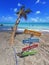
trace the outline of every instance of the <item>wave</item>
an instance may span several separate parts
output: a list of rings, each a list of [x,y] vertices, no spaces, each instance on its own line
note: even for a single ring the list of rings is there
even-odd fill
[[[29,29],[27,30],[32,30],[42,32],[49,32],[49,30],[45,30],[35,29]],[[22,31],[26,30],[24,29],[19,28],[16,30]]]
[[[48,30],[49,26],[48,28],[39,28],[41,27],[37,28],[32,28],[26,27],[28,28],[22,27],[18,27],[17,31],[23,32],[25,29],[38,31],[45,32],[49,32],[49,28]],[[4,30],[8,31],[11,31],[13,29],[10,27],[0,27],[0,31],[3,31],[1,30],[6,31]]]

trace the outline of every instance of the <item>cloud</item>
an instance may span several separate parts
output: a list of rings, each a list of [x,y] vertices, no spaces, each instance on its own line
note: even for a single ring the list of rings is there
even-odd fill
[[[41,12],[40,11],[36,11],[36,14],[40,14]]]
[[[11,16],[2,16],[1,18],[0,16],[0,21],[3,22],[12,22],[16,20]]]
[[[42,1],[42,4],[46,4],[45,0],[43,3]]]
[[[36,2],[36,4],[40,2],[40,0],[36,0],[35,4]]]
[[[38,3],[42,4],[46,4],[46,1],[36,0],[35,4],[39,4]]]
[[[17,8],[10,8],[10,11],[15,12],[17,11]]]
[[[45,17],[48,19],[49,19],[49,16]]]
[[[49,21],[49,16],[48,17],[47,15],[46,20]]]
[[[33,22],[49,22],[49,16],[45,16],[47,17],[41,18],[37,17],[29,19]]]
[[[18,6],[22,6],[22,4],[20,3],[18,3]]]
[[[39,18],[37,17],[35,18],[31,18],[31,21],[36,22],[38,22]]]
[[[31,18],[31,21],[34,22],[41,22],[43,20],[38,17],[34,17],[36,18]]]
[[[17,10],[17,8],[14,8],[14,12],[18,11]]]

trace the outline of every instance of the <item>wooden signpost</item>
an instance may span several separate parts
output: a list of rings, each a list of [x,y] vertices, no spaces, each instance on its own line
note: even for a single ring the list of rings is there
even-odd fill
[[[24,45],[25,44],[29,44],[29,46],[22,48],[22,52],[17,54],[19,57],[25,57],[29,55],[33,55],[37,53],[37,50],[34,50],[34,48],[38,47],[39,40],[40,39],[32,36],[42,36],[41,35],[41,33],[37,31],[29,30],[25,29],[24,32],[24,34],[30,34],[31,36],[30,38],[26,39],[25,39],[22,41]],[[32,44],[34,45],[31,45]]]
[[[17,53],[17,57],[18,56],[22,58],[27,56],[36,54],[37,52],[37,50],[29,50],[31,51],[26,51],[22,53]]]
[[[28,34],[36,36],[41,36],[41,33],[37,31],[29,30],[25,29],[24,32],[24,34]]]
[[[33,45],[25,47],[26,48],[22,48],[22,50],[23,52],[34,48],[38,47],[38,44],[33,44]]]
[[[23,44],[28,44],[39,43],[39,39],[35,38],[31,39],[27,39],[25,40],[24,38],[23,42],[22,40]]]

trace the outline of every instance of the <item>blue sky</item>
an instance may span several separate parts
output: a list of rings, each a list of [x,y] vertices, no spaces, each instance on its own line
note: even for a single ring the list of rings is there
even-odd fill
[[[22,17],[21,22],[46,22],[46,23],[49,22],[49,0],[0,0],[0,23],[15,23],[16,19],[17,19],[17,15],[15,14],[19,9],[22,5],[25,5],[26,9],[29,8],[33,11],[33,12],[28,15],[28,17],[27,21],[25,21]],[[22,21],[22,19],[23,19],[23,20]]]

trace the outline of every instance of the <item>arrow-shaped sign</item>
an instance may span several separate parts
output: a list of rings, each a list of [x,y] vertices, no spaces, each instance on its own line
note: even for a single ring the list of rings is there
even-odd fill
[[[24,45],[25,44],[28,43],[26,44],[30,43],[29,44],[35,43],[39,43],[39,39],[37,38],[34,38],[25,40],[22,41]]]
[[[26,48],[22,48],[22,51],[25,51],[38,47],[38,44],[33,44],[33,45],[25,47]]]

